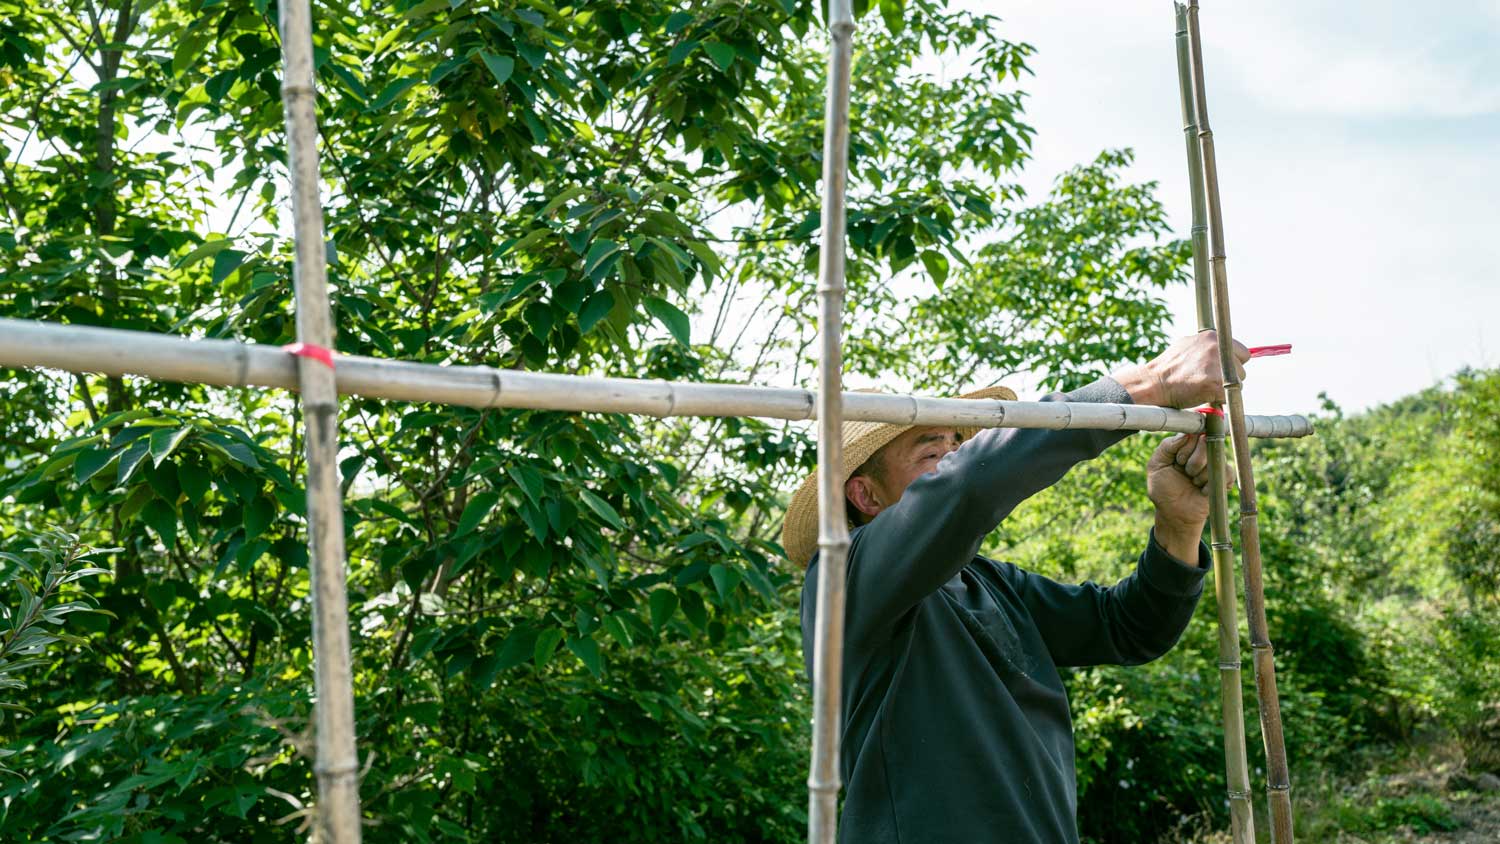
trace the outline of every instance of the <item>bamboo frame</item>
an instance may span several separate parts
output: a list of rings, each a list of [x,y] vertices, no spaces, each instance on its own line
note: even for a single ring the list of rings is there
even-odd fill
[[[809,778],[809,842],[831,844],[836,840],[844,575],[849,541],[838,475],[843,420],[923,425],[1165,431],[1209,434],[1213,485],[1223,491],[1223,421],[1186,411],[1149,406],[938,399],[841,391],[841,318],[844,290],[845,199],[853,20],[849,0],[829,0],[830,63],[825,132],[822,249],[818,294],[820,318],[819,391],[574,376],[339,356],[336,371],[273,348],[224,340],[192,340],[139,332],[0,319],[0,366],[47,367],[216,385],[300,389],[306,428],[309,527],[313,585],[318,801],[315,839],[336,844],[357,844],[361,837],[341,505],[336,465],[339,393],[477,407],[514,407],[669,416],[749,416],[819,420],[820,578],[814,656],[814,737]],[[1290,800],[1271,649],[1266,629],[1249,437],[1307,437],[1313,429],[1302,416],[1246,416],[1230,353],[1231,332],[1216,165],[1205,100],[1196,0],[1185,16],[1178,5],[1179,71],[1191,61],[1192,91],[1183,79],[1185,126],[1194,201],[1193,241],[1200,331],[1217,323],[1241,490],[1247,609],[1267,753],[1273,842],[1291,844]],[[297,335],[300,342],[332,349],[319,183],[309,0],[283,0],[280,11],[285,70],[283,89],[295,224]],[[1221,491],[1213,515],[1227,765],[1231,783],[1237,782],[1233,735],[1238,734],[1238,773],[1245,799],[1229,794],[1237,844],[1253,841],[1245,760],[1227,504]],[[1213,304],[1210,312],[1200,198],[1205,194],[1211,219]]]
[[[1241,674],[1242,664],[1238,627],[1233,548],[1228,524],[1228,493],[1225,482],[1224,418],[1210,414],[1205,418],[1209,460],[1210,529],[1218,626],[1218,664],[1220,675],[1227,797],[1230,811],[1230,829],[1234,844],[1255,844],[1253,809],[1247,759]],[[1191,236],[1198,331],[1215,329],[1208,263],[1207,227],[1203,179],[1193,97],[1186,6],[1174,2],[1176,28],[1175,43],[1191,198]],[[1215,401],[1210,406],[1222,410],[1223,401]]]
[[[451,366],[338,355],[334,377],[341,395],[486,408],[514,407],[579,412],[627,413],[652,416],[747,417],[800,420],[817,419],[817,392],[805,389],[564,375],[476,366]],[[0,366],[51,368],[65,371],[144,376],[160,380],[234,387],[298,388],[296,359],[278,347],[223,340],[193,340],[130,330],[53,324],[0,318]],[[842,420],[914,425],[1158,431],[1199,434],[1205,430],[1203,414],[1145,405],[950,399],[847,391],[840,398]],[[1304,437],[1314,433],[1310,421],[1302,415],[1246,417],[1249,436],[1268,438]]]
[[[830,48],[825,126],[820,277],[818,288],[820,360],[817,405],[818,437],[819,564],[813,663],[813,729],[808,791],[809,800],[808,835],[809,844],[836,844],[839,794],[841,783],[840,754],[842,670],[846,567],[849,539],[842,482],[839,472],[842,461],[841,341],[845,259],[845,210],[853,20],[850,0],[830,0],[827,7]]]
[[[1216,323],[1240,492],[1241,540],[1245,565],[1245,599],[1266,757],[1267,791],[1273,844],[1293,844],[1293,835],[1289,774],[1276,683],[1273,650],[1267,628],[1253,468],[1243,409],[1242,385],[1235,369],[1222,214],[1214,141],[1208,117],[1197,0],[1189,0],[1188,25],[1195,109],[1210,228],[1212,274]]]
[[[341,493],[337,471],[338,435],[338,399],[334,371],[320,362],[302,356],[297,362],[305,435],[313,645],[315,672],[315,771],[319,791],[315,814],[315,840],[332,844],[360,844],[359,766],[356,746]],[[310,0],[281,0],[279,14],[284,55],[283,103],[287,128],[288,161],[294,217],[296,328],[298,342],[332,349],[334,336],[327,292],[323,220],[320,196]]]

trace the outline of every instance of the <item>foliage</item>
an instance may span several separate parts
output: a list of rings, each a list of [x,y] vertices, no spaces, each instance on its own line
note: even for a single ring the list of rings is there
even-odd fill
[[[370,841],[695,840],[791,841],[802,837],[807,707],[794,614],[799,584],[774,542],[787,489],[814,461],[805,426],[744,419],[692,421],[347,400],[341,437],[364,800]],[[824,55],[816,4],[794,0],[681,4],[631,0],[578,4],[365,0],[314,8],[330,269],[339,351],[382,357],[653,378],[808,384],[817,239]],[[0,738],[24,778],[0,784],[0,834],[18,840],[253,841],[297,838],[314,800],[306,733],[311,665],[299,409],[288,395],[121,378],[0,370],[0,517],[9,550],[64,522],[112,575],[94,590],[100,613],[77,612],[25,678],[28,715]],[[0,315],[281,344],[293,335],[275,5],[263,0],[40,3],[0,0]],[[1050,386],[1071,386],[1162,345],[1166,315],[1157,293],[1180,279],[1186,249],[1168,234],[1154,186],[1126,182],[1129,151],[1110,151],[1060,176],[1049,196],[1029,199],[1013,184],[1034,136],[1022,112],[1029,45],[1007,38],[1000,21],[927,0],[890,0],[861,15],[851,147],[847,366],[852,377],[944,393],[1030,369]],[[1494,379],[1481,373],[1363,419],[1321,419],[1319,438],[1258,448],[1266,468],[1267,570],[1292,747],[1327,752],[1430,719],[1459,726],[1464,705],[1496,698],[1484,659],[1451,683],[1437,645],[1480,653],[1494,632],[1471,607],[1493,606]],[[1137,840],[1218,804],[1217,684],[1206,612],[1174,654],[1144,669],[1074,673],[1084,831],[1095,840]],[[994,551],[1061,578],[1115,577],[1127,569],[1147,524],[1139,475],[1150,440],[1139,436],[1020,510],[997,534]],[[959,68],[939,77],[922,70],[933,58]]]

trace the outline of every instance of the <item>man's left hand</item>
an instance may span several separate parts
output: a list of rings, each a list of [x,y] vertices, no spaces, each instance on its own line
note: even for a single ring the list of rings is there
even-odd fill
[[[1179,434],[1163,441],[1153,454],[1148,464],[1147,475],[1147,494],[1156,507],[1156,539],[1173,557],[1188,562],[1196,560],[1197,545],[1209,514],[1209,462],[1206,437],[1201,434]],[[1232,484],[1232,475],[1226,471],[1226,488]]]

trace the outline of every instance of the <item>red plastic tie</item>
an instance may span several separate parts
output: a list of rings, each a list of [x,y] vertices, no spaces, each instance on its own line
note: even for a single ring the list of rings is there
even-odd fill
[[[309,358],[319,361],[332,370],[335,366],[333,352],[328,348],[306,343],[297,342],[282,346],[283,350],[295,356]]]
[[[1286,355],[1291,353],[1292,348],[1291,344],[1280,344],[1255,347],[1249,347],[1249,353],[1251,358]]]
[[[1214,415],[1224,419],[1225,413],[1220,409],[1212,407],[1201,407],[1199,408],[1195,408],[1194,411],[1205,415]]]

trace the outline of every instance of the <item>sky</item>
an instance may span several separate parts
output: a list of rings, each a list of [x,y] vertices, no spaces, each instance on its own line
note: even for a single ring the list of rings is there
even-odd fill
[[[1427,387],[1463,367],[1500,365],[1500,165],[1500,0],[1450,3],[1435,7],[1384,0],[1355,4],[1316,0],[1205,4],[1200,14],[1210,122],[1218,155],[1234,333],[1248,345],[1292,343],[1293,355],[1252,361],[1243,392],[1251,413],[1302,413],[1318,410],[1322,390],[1349,412],[1366,409]],[[1037,130],[1032,159],[1021,180],[1032,196],[1043,196],[1057,174],[1107,148],[1132,147],[1137,156],[1130,179],[1156,182],[1176,233],[1188,236],[1190,208],[1175,60],[1173,11],[1169,2],[992,0],[965,5],[1002,17],[1001,34],[1037,47],[1029,63],[1036,77],[1023,80],[1029,121]],[[1177,334],[1196,330],[1190,288],[1168,294]]]

